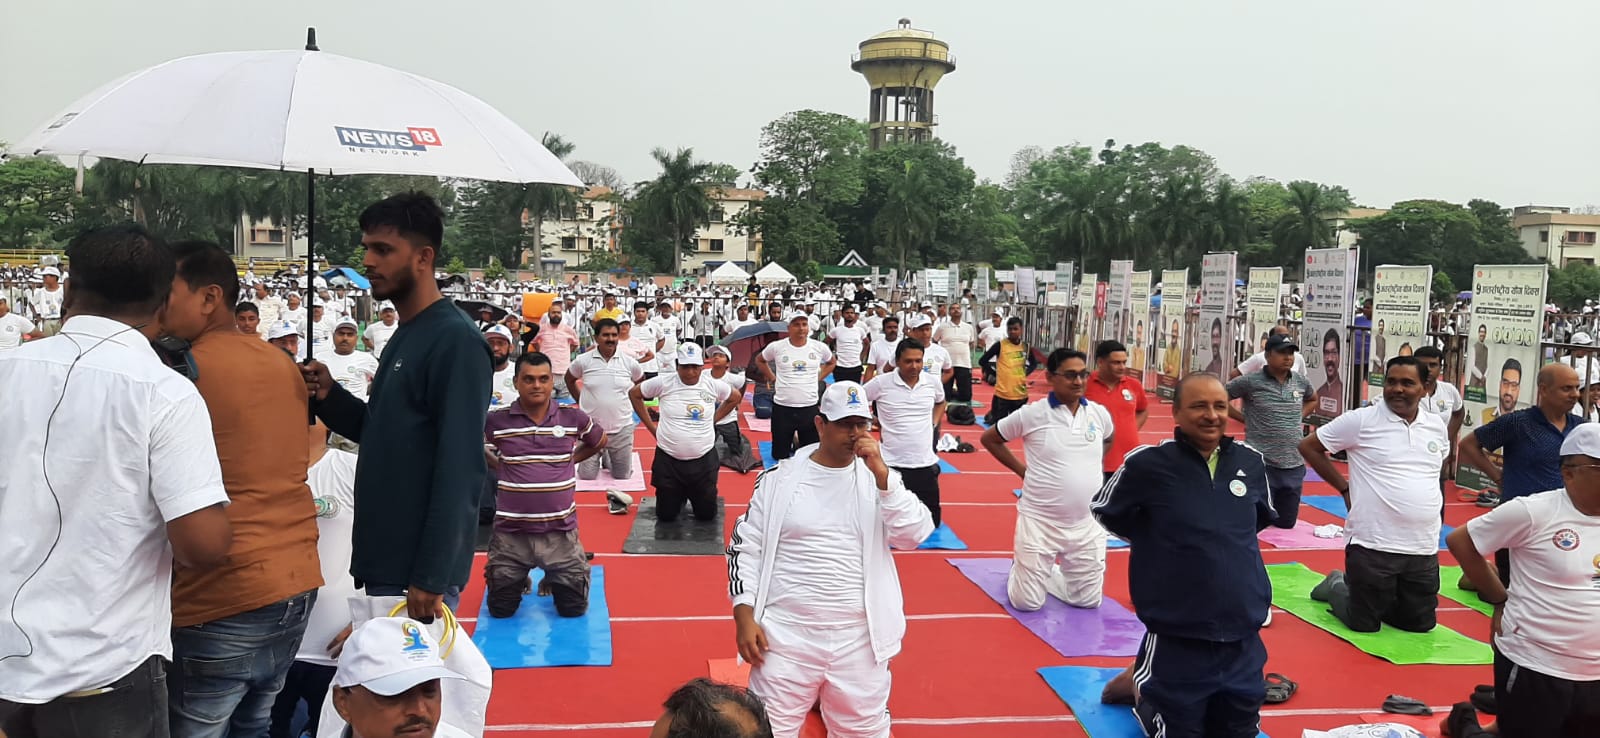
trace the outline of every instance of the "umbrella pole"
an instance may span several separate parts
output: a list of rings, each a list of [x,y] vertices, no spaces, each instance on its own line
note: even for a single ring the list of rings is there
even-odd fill
[[[314,235],[316,213],[315,170],[308,167],[307,174],[307,255],[307,277],[305,302],[308,319],[307,333],[312,333],[309,317],[313,311],[314,301],[314,283],[317,272],[315,264]],[[310,336],[303,336],[306,343],[306,362],[312,361],[314,344]],[[309,419],[307,424],[316,424],[316,415],[314,405],[308,402]]]

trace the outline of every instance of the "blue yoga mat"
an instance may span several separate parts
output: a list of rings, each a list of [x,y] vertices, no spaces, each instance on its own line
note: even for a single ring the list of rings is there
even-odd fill
[[[1318,495],[1302,497],[1302,503],[1343,519],[1348,517],[1349,511],[1342,496]],[[1450,526],[1442,524],[1439,539],[1439,547],[1442,551],[1447,549],[1446,537],[1454,528]]]
[[[555,612],[553,597],[537,597],[537,588],[544,575],[540,570],[533,571],[533,591],[523,597],[521,605],[513,617],[501,619],[490,617],[486,601],[480,608],[473,640],[493,669],[565,666],[611,666],[613,661],[611,629],[605,591],[604,566],[592,566],[588,609],[584,616],[564,619]]]
[[[968,550],[968,546],[946,523],[942,522],[918,548],[923,549]]]
[[[1126,541],[1108,533],[1107,544],[1107,549],[1113,549],[1126,548],[1130,545]],[[1013,495],[1019,498],[1022,496],[1022,490],[1019,488],[1013,488]]]
[[[757,445],[759,453],[763,462],[763,466],[769,468],[776,465],[777,461],[772,457],[772,446],[771,441],[759,441]],[[961,473],[959,469],[940,458],[939,465],[942,474],[956,474]]]
[[[1123,669],[1079,666],[1041,667],[1038,672],[1045,682],[1070,709],[1084,731],[1091,738],[1144,738],[1145,734],[1139,725],[1131,707],[1124,705],[1105,705],[1100,702],[1101,692],[1105,684],[1120,673]],[[1258,738],[1267,738],[1265,733],[1260,733]]]
[[[942,474],[958,474],[962,472],[959,469],[952,465],[947,461],[941,458],[939,461],[940,470]]]

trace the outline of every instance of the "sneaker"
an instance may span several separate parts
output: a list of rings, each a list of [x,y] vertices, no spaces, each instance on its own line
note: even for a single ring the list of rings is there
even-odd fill
[[[1342,571],[1337,569],[1331,571],[1323,581],[1314,587],[1310,594],[1310,598],[1317,601],[1328,602],[1338,586],[1344,582],[1344,575]]]
[[[1494,508],[1501,502],[1501,496],[1497,491],[1489,490],[1483,490],[1477,497],[1475,503],[1478,507],[1487,508]]]
[[[607,490],[606,495],[608,503],[608,510],[610,514],[617,515],[622,515],[627,513],[630,506],[634,501],[631,495],[618,490]]]

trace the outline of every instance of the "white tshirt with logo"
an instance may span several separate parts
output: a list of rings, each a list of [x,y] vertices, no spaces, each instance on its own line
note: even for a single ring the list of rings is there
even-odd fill
[[[43,287],[35,288],[30,295],[30,302],[35,312],[36,317],[41,320],[53,320],[62,318],[62,309],[65,292],[64,286],[58,285],[57,290],[51,291]]]
[[[698,384],[685,385],[674,370],[647,380],[639,385],[643,399],[658,399],[659,419],[656,436],[658,448],[674,459],[688,461],[700,458],[710,452],[714,445],[714,414],[718,406],[733,395],[733,389],[726,381],[715,379],[703,371]]]
[[[859,322],[852,326],[841,324],[831,330],[829,336],[833,339],[838,361],[837,365],[842,368],[857,368],[862,366],[862,356],[870,336],[868,329]]]
[[[1419,410],[1414,421],[1408,424],[1382,403],[1346,412],[1315,432],[1329,452],[1347,451],[1350,460],[1348,474],[1350,507],[1346,528],[1349,542],[1372,550],[1405,555],[1426,555],[1438,553],[1440,528],[1438,480],[1443,461],[1449,452],[1448,433],[1444,416]]]
[[[818,386],[820,368],[833,358],[833,353],[825,344],[808,338],[802,346],[794,346],[791,340],[786,339],[769,344],[760,354],[776,377],[774,399],[777,405],[796,408],[817,405],[820,399]]]
[[[502,407],[517,401],[519,395],[514,385],[516,363],[508,360],[507,367],[494,372],[491,385],[490,409]]]
[[[363,401],[367,400],[370,387],[379,365],[378,360],[369,352],[354,351],[344,356],[334,351],[318,357],[329,369],[334,380],[352,394]]]
[[[309,471],[307,481],[316,505],[319,536],[317,546],[324,582],[308,618],[306,628],[296,660],[330,666],[338,664],[327,652],[327,644],[351,622],[348,599],[357,595],[354,580],[348,573],[352,554],[354,487],[357,455],[331,447]]]
[[[0,318],[0,350],[12,349],[21,345],[24,336],[36,330],[35,323],[15,312],[9,312],[4,316]]]
[[[373,355],[380,358],[385,347],[399,326],[398,322],[393,325],[386,325],[380,321],[369,324],[364,333],[364,337],[371,342]]]

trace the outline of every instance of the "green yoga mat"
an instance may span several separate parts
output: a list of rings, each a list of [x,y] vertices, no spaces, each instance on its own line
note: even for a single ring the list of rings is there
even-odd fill
[[[1493,606],[1481,600],[1476,593],[1462,589],[1457,584],[1463,575],[1461,567],[1457,566],[1446,566],[1440,565],[1441,586],[1440,595],[1448,599],[1466,606],[1487,615],[1492,616]]]
[[[1377,633],[1360,633],[1350,630],[1330,612],[1326,603],[1312,600],[1309,593],[1326,576],[1298,563],[1270,565],[1266,567],[1273,586],[1273,604],[1309,623],[1345,640],[1365,652],[1399,665],[1420,664],[1485,665],[1493,664],[1493,654],[1488,644],[1475,640],[1443,626],[1437,626],[1429,633],[1411,633],[1385,626]]]

